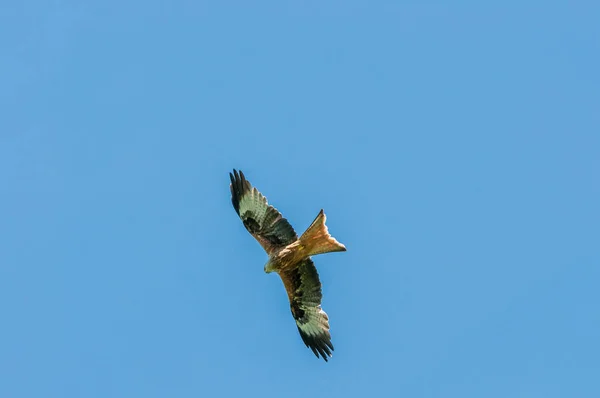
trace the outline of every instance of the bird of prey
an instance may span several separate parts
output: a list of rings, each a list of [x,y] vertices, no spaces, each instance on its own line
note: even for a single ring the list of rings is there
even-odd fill
[[[347,251],[345,247],[330,235],[325,224],[326,217],[322,209],[307,230],[299,238],[290,224],[277,209],[267,203],[267,199],[247,181],[243,173],[234,169],[230,174],[232,202],[234,208],[248,231],[260,244],[269,256],[264,268],[265,273],[277,272],[282,280],[289,299],[291,310],[303,342],[312,350],[315,355],[327,361],[332,355],[333,347],[329,330],[328,316],[321,308],[322,292],[318,273],[310,256],[331,252]]]

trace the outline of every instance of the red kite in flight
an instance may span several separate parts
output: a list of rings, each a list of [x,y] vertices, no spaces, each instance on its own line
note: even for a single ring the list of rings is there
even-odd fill
[[[247,230],[260,244],[269,256],[264,268],[266,273],[276,272],[281,277],[289,299],[292,314],[296,322],[301,338],[317,357],[321,356],[326,362],[332,355],[333,347],[329,330],[328,316],[321,308],[322,292],[318,273],[310,256],[331,252],[346,251],[345,247],[330,235],[325,224],[326,218],[323,209],[299,239],[289,222],[273,206],[269,205],[265,197],[245,179],[244,173],[234,170],[230,174],[231,184],[232,204]]]

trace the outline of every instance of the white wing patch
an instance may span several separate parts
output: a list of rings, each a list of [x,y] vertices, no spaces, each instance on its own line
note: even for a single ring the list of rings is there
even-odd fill
[[[253,215],[256,221],[260,224],[264,221],[268,208],[268,204],[266,199],[254,186],[249,194],[244,195],[240,199],[239,207],[240,211],[240,215],[244,215],[246,211],[251,210]]]
[[[301,308],[305,311],[304,319],[305,318],[309,321],[305,323],[302,323],[297,320],[296,322],[299,328],[305,333],[312,336],[317,336],[328,333],[329,329],[328,316],[325,311],[322,310],[321,306],[308,308],[302,306]]]

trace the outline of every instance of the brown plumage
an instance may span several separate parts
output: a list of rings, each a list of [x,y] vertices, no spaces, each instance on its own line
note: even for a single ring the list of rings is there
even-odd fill
[[[289,299],[291,311],[303,341],[316,355],[322,357],[326,362],[332,355],[333,347],[329,330],[328,316],[321,308],[322,292],[318,273],[310,256],[337,251],[346,251],[345,247],[330,235],[325,224],[326,217],[322,209],[313,222],[299,238],[287,220],[273,206],[269,205],[265,197],[246,180],[243,173],[234,170],[230,174],[231,184],[232,204],[246,228],[269,255],[269,259],[265,266],[265,273],[276,272],[281,277]]]

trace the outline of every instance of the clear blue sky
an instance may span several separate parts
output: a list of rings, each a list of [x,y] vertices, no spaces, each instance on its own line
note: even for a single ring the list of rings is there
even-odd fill
[[[24,1],[3,2],[0,9],[0,396],[8,398],[79,397],[457,397],[600,397],[600,6],[598,2],[510,1],[497,5],[473,1],[442,2],[342,1],[212,1]],[[230,203],[228,171],[239,167],[300,232],[325,208],[330,231],[349,251],[316,257],[336,350],[329,364],[317,359],[299,338],[280,278],[262,272],[267,256],[242,226]]]

